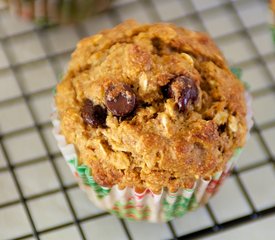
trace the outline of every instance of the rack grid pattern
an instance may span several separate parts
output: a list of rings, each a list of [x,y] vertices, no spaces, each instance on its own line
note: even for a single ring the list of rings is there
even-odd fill
[[[205,239],[217,236],[231,229],[271,219],[275,223],[275,176],[274,172],[275,160],[275,53],[267,23],[267,1],[255,0],[209,0],[174,0],[170,1],[160,0],[118,0],[113,2],[109,10],[75,26],[53,27],[41,30],[29,23],[19,21],[10,16],[6,8],[2,7],[0,11],[0,239],[95,239],[160,239]],[[218,44],[231,64],[243,68],[243,79],[249,83],[254,101],[255,124],[248,144],[238,165],[219,193],[204,207],[193,213],[189,213],[184,217],[165,224],[151,224],[130,222],[118,219],[98,209],[88,202],[85,196],[78,188],[58,150],[51,134],[51,125],[49,119],[51,109],[52,89],[58,81],[59,77],[67,63],[77,41],[102,29],[113,26],[128,18],[134,18],[142,22],[151,22],[168,21],[196,30],[209,32]]]

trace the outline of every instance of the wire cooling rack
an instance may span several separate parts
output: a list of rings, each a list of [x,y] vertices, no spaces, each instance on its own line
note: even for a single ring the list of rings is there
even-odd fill
[[[55,27],[40,29],[29,23],[19,21],[10,16],[5,6],[0,11],[0,239],[158,239],[244,239],[249,236],[271,239],[275,235],[273,227],[275,222],[275,177],[274,173],[275,151],[275,53],[267,23],[267,2],[258,0],[241,0],[237,1],[223,0],[185,0],[179,1],[154,0],[142,1],[121,0],[113,2],[111,9],[76,26]],[[131,222],[118,219],[94,207],[78,188],[59,152],[51,133],[51,125],[49,120],[52,91],[78,40],[85,36],[93,34],[102,29],[111,27],[128,18],[134,18],[142,22],[168,21],[197,30],[209,32],[223,51],[231,64],[242,68],[244,73],[242,78],[250,84],[254,101],[255,123],[251,137],[239,163],[231,176],[217,195],[204,207],[195,212],[165,224],[152,224]]]

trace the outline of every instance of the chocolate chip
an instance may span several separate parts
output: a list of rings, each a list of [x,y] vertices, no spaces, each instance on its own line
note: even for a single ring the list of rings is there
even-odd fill
[[[129,114],[135,109],[136,103],[136,96],[134,92],[129,85],[121,83],[114,85],[110,85],[106,91],[106,95],[105,99],[106,105],[109,111],[113,113],[113,115],[121,117],[125,116]]]
[[[198,98],[199,93],[196,85],[193,80],[192,80],[188,77],[184,76],[180,76],[176,78],[165,88],[164,89],[164,93],[169,97],[173,97],[177,103],[180,111],[185,112],[189,103],[193,104],[194,103],[195,103]]]
[[[161,87],[161,91],[165,99],[166,98],[171,98],[172,97],[169,88],[170,90],[170,84],[171,86],[170,82],[169,84],[162,86]]]
[[[81,110],[81,115],[85,123],[91,125],[92,127],[105,126],[105,123],[107,115],[107,111],[99,105],[94,105],[91,100],[87,99],[86,99]]]

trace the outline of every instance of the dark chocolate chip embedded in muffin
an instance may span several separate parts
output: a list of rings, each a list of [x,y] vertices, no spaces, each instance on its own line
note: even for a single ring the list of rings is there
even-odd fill
[[[92,127],[105,126],[105,123],[107,115],[106,109],[105,109],[99,105],[94,105],[91,100],[87,99],[85,99],[81,112],[81,115],[85,123],[91,125]]]
[[[126,116],[131,113],[134,109],[136,104],[136,96],[134,92],[129,85],[121,83],[115,85],[111,84],[106,91],[105,95],[105,102],[108,109],[111,112],[116,116],[120,116],[121,117]]]

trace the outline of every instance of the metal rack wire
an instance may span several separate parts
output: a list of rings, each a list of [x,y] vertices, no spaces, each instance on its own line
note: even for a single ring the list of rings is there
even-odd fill
[[[55,59],[60,56],[67,56],[71,53],[73,49],[67,49],[62,52],[48,54],[50,46],[46,39],[47,33],[47,29],[32,28],[32,29],[11,35],[4,35],[0,37],[0,42],[3,47],[3,51],[9,64],[5,67],[0,69],[0,72],[8,69],[14,76],[21,94],[17,96],[1,100],[0,107],[18,103],[18,101],[23,102],[29,113],[33,124],[4,132],[0,124],[0,146],[3,156],[6,161],[5,165],[0,167],[0,175],[5,172],[9,172],[15,184],[15,187],[18,194],[18,199],[2,203],[0,203],[0,210],[19,204],[22,205],[26,214],[31,230],[30,232],[11,239],[24,239],[30,237],[34,237],[34,239],[41,239],[41,235],[61,229],[70,226],[75,226],[81,239],[88,239],[83,229],[82,224],[93,219],[99,219],[109,215],[105,212],[91,215],[81,218],[77,216],[76,211],[69,196],[68,191],[77,187],[76,183],[70,184],[64,184],[60,171],[57,165],[56,158],[60,157],[60,153],[51,151],[48,140],[43,131],[50,126],[50,121],[40,122],[36,113],[31,105],[31,98],[52,92],[52,87],[28,93],[24,90],[19,69],[24,65],[30,65],[38,61],[47,60],[55,74],[57,83],[61,68]],[[249,222],[271,215],[275,215],[275,205],[261,210],[258,210],[246,189],[240,176],[244,172],[261,167],[268,164],[272,164],[274,170],[275,162],[273,154],[261,131],[275,127],[275,119],[272,120],[263,124],[258,124],[257,120],[252,132],[258,136],[261,144],[268,157],[265,162],[258,163],[241,169],[235,169],[233,173],[244,198],[250,209],[251,213],[241,217],[237,217],[231,220],[219,223],[213,211],[213,207],[207,204],[206,208],[214,225],[183,235],[178,235],[173,222],[166,223],[173,239],[191,239],[213,234]],[[256,25],[249,27],[244,23],[240,14],[237,10],[236,1],[224,1],[218,6],[211,6],[204,10],[197,10],[193,0],[187,2],[195,10],[182,16],[178,16],[168,21],[177,23],[182,22],[187,17],[195,17],[200,23],[204,31],[208,30],[203,20],[202,13],[221,6],[228,8],[235,13],[241,25],[237,31],[217,37],[215,40],[219,42],[235,33],[241,33],[249,40],[256,54],[254,57],[235,64],[243,68],[252,61],[256,61],[265,67],[266,72],[270,81],[269,87],[263,88],[252,92],[253,97],[257,98],[271,92],[275,96],[275,79],[273,74],[267,65],[267,61],[275,57],[274,51],[263,55],[253,41],[251,41],[250,30],[260,26],[265,27],[265,24]],[[45,229],[38,229],[29,205],[30,201],[52,195],[58,193],[62,193],[71,215],[72,219]],[[44,192],[25,196],[21,183],[16,172],[17,169],[26,166],[30,166],[35,163],[48,161],[53,169],[58,182],[58,187]],[[45,155],[41,157],[28,159],[22,162],[14,163],[11,159],[10,154],[5,143],[6,138],[7,139],[32,130],[36,130],[45,150]],[[12,38],[22,36],[30,32],[34,33],[37,36],[45,54],[44,56],[22,62],[24,63],[14,61],[14,55],[8,46]],[[125,7],[129,8],[136,1],[127,1],[123,4],[115,5],[105,13],[113,26],[122,21],[121,15],[118,10]],[[156,1],[146,0],[140,0],[138,3],[149,16],[152,21],[157,22],[163,20],[156,8]],[[78,38],[80,39],[89,34],[83,26],[83,24],[79,24],[75,26],[71,26],[77,34]],[[134,239],[135,237],[124,220],[118,219],[125,234],[128,239]],[[1,9],[0,15],[8,10]],[[187,1],[178,1],[180,5]],[[5,24],[2,20],[0,27]],[[0,231],[0,239],[5,239],[1,235]],[[264,0],[261,4],[267,4]]]

